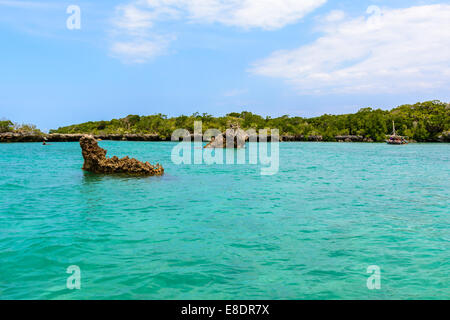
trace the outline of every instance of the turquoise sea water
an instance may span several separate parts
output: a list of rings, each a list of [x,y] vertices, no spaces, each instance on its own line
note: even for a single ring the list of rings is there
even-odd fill
[[[0,299],[427,299],[450,299],[450,144],[412,144],[405,146],[391,146],[384,144],[293,143],[280,144],[280,171],[274,176],[261,176],[259,168],[253,165],[174,165],[170,157],[173,143],[125,142],[103,141],[99,144],[108,150],[108,155],[131,156],[154,163],[159,162],[166,168],[166,176],[142,178],[96,175],[83,172],[79,143],[54,143],[48,146],[37,144],[0,144]],[[381,290],[367,290],[367,268],[370,264],[381,267]],[[67,269],[72,264],[81,268],[81,290],[66,289]]]

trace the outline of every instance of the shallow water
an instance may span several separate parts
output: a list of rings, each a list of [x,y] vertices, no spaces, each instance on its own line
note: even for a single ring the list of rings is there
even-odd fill
[[[96,175],[83,172],[81,152],[78,143],[54,143],[45,147],[38,144],[0,144],[0,299],[347,299],[450,299],[450,144],[412,144],[405,146],[391,146],[384,144],[290,143],[280,144],[280,171],[274,176],[261,176],[258,165],[174,165],[170,157],[173,143],[101,141],[100,145],[108,150],[108,155],[128,155],[153,163],[160,162],[165,168],[166,176],[142,178]],[[66,289],[67,269],[71,264],[81,267],[81,290]],[[366,270],[371,264],[381,267],[381,290],[368,290]]]

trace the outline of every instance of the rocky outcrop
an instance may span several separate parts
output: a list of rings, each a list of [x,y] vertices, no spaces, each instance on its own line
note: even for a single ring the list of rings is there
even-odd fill
[[[98,140],[104,140],[125,141],[162,141],[159,135],[143,134],[100,134],[98,135],[94,135],[94,138]],[[86,134],[62,134],[55,133],[46,135],[47,141],[52,142],[71,142],[78,141]]]
[[[335,138],[337,142],[363,142],[364,138],[363,136],[351,135],[338,135],[340,136],[336,136]]]
[[[46,134],[18,133],[14,132],[8,132],[6,133],[0,133],[0,142],[42,142],[44,139],[48,142],[78,142],[84,134],[62,134],[58,133]],[[167,141],[168,139],[162,137],[156,134],[100,134],[98,135],[94,135],[94,138],[104,140],[131,141]]]
[[[319,142],[323,141],[323,137],[318,135],[312,135],[308,136],[300,135],[284,135],[280,137],[280,140],[284,142],[308,142],[306,141],[315,142]]]
[[[225,132],[218,136],[213,138],[210,143],[209,143],[203,148],[241,148],[245,147],[245,144],[249,137],[248,134],[237,125],[231,125],[229,129]],[[232,139],[233,143],[227,143],[227,141],[231,141]]]
[[[156,134],[102,134],[99,135],[95,135],[96,140],[97,139],[105,140],[130,141],[161,141],[166,140]]]
[[[15,132],[8,132],[4,133],[0,133],[0,143],[27,142],[43,142],[44,140],[47,142],[78,142],[84,134],[61,134],[57,133],[49,134],[19,133]],[[94,139],[101,140],[128,141],[171,141],[170,137],[163,137],[157,134],[98,134],[100,135],[94,135]],[[287,135],[286,135],[284,135],[279,137],[282,142],[297,142],[306,141],[317,142],[324,141],[322,136]],[[333,140],[328,140],[326,141],[349,142],[374,142],[371,138],[353,135],[339,135]],[[425,142],[450,142],[450,130],[442,133],[435,139],[430,140]],[[213,144],[209,145],[208,148],[220,148],[220,144],[224,148],[224,134]],[[194,134],[189,134],[192,141],[194,140],[195,136]],[[265,141],[271,141],[271,136],[269,135]],[[415,142],[414,140],[408,139],[409,142]],[[183,137],[180,137],[179,141],[183,141]],[[239,143],[240,147],[244,147],[242,143]],[[237,140],[235,143],[235,147],[237,147]],[[198,139],[202,140],[202,135]],[[248,141],[248,137],[245,137],[246,141]],[[259,137],[256,138],[259,142]]]
[[[443,132],[438,138],[439,142],[450,142],[450,131],[445,131],[447,132]]]
[[[81,137],[80,144],[84,161],[83,170],[84,170],[96,173],[123,173],[137,175],[146,175],[150,176],[157,175],[163,175],[164,171],[163,167],[158,164],[154,166],[147,162],[144,163],[133,158],[125,157],[121,159],[115,156],[108,158],[106,156],[107,151],[99,146],[96,140],[93,136],[86,135]]]
[[[44,135],[25,133],[7,132],[5,133],[0,133],[0,143],[15,142],[42,142],[46,136]]]
[[[308,136],[308,141],[317,142],[321,142],[323,141],[323,137],[320,135],[312,135]]]
[[[285,135],[281,137],[281,141],[286,142],[299,142],[303,141],[304,142],[308,141],[313,142],[320,142],[324,141],[323,137],[319,135],[303,136],[305,135],[293,135],[291,136]],[[348,142],[373,142],[372,138],[367,138],[362,136],[352,135],[340,135],[335,137],[335,140],[328,140],[326,141]]]
[[[51,142],[77,142],[85,135],[81,134],[61,134],[56,133],[52,134],[45,135],[46,141]]]
[[[374,141],[370,138],[368,138],[358,135],[339,135],[341,136],[336,136],[335,138],[337,142],[372,142]]]
[[[305,137],[302,135],[284,135],[280,137],[280,140],[283,142],[295,142],[306,141]]]

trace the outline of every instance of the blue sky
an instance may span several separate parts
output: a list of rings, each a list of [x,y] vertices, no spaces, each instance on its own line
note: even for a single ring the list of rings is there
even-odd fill
[[[30,1],[0,0],[0,118],[7,118],[20,123],[33,123],[44,130],[91,120],[107,120],[133,114],[143,115],[161,113],[173,116],[197,112],[223,115],[229,112],[247,110],[263,115],[277,116],[286,114],[306,117],[329,113],[336,114],[353,112],[362,107],[389,108],[402,104],[435,99],[450,101],[450,1],[378,0],[369,1],[305,0],[164,0]],[[81,10],[81,30],[69,30],[66,25],[69,15],[66,10],[69,5],[77,5]]]

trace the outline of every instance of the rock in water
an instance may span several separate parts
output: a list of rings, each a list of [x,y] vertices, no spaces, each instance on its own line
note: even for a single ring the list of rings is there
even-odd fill
[[[115,156],[111,158],[106,157],[107,150],[101,148],[93,136],[84,135],[80,140],[80,145],[82,149],[82,153],[84,160],[84,164],[82,169],[88,171],[96,173],[124,173],[136,175],[163,175],[164,171],[163,167],[158,164],[155,167],[147,162],[144,163],[133,158],[125,157],[121,159]]]
[[[249,137],[247,133],[238,126],[240,125],[231,124],[229,129],[225,132],[215,138],[213,138],[211,142],[207,144],[204,148],[235,148],[239,149],[245,147],[245,143]],[[231,143],[227,143],[228,140]]]

